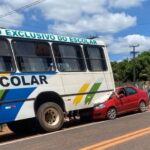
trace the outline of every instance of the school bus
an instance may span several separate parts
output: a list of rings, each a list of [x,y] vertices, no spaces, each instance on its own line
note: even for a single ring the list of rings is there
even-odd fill
[[[114,89],[115,88],[114,83],[113,75],[105,43],[98,40],[73,37],[59,35],[55,35],[48,33],[40,33],[8,29],[0,29],[0,124],[7,123],[8,127],[15,133],[19,133],[32,131],[37,122],[41,129],[47,132],[55,131],[61,128],[64,123],[66,116],[73,114],[82,114],[79,112],[92,108],[95,104],[100,102],[109,97]]]

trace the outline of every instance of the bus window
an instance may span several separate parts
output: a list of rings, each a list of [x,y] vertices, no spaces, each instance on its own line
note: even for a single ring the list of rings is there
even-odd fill
[[[84,50],[87,64],[89,70],[92,71],[103,71],[107,70],[105,58],[103,50],[101,47],[89,46],[84,46]]]
[[[85,65],[82,53],[81,47],[77,45],[71,45],[63,44],[53,43],[53,47],[56,60],[57,66],[59,71],[66,72],[64,71],[68,72],[67,71],[71,72],[72,71],[76,72],[81,71],[85,71]]]
[[[0,72],[9,72],[14,71],[13,61],[11,55],[10,46],[9,48],[9,43],[4,39],[0,39]]]
[[[14,40],[13,43],[14,48],[16,57],[17,59],[18,66],[20,71],[24,72],[37,71],[37,72],[44,71],[50,71],[54,70],[54,66],[52,56],[50,49],[50,46],[47,44],[49,43],[41,42],[18,40]]]

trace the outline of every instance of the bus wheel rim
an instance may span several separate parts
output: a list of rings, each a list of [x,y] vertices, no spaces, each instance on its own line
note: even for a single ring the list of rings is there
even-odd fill
[[[50,126],[54,126],[58,124],[60,119],[60,117],[58,111],[54,108],[48,108],[44,111],[44,115],[46,123]]]

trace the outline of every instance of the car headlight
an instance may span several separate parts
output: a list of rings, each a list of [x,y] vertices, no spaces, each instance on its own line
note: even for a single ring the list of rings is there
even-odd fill
[[[96,106],[99,108],[103,108],[106,107],[105,104],[102,103]]]

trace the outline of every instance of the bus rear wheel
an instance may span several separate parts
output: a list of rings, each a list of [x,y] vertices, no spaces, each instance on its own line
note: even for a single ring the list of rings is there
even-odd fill
[[[39,107],[37,111],[37,118],[40,126],[44,132],[50,132],[58,130],[61,128],[64,122],[64,114],[61,108],[58,104],[51,102],[46,102],[39,106]]]
[[[17,121],[7,123],[8,128],[12,131],[17,134],[27,134],[31,133],[36,132],[36,127],[35,129],[36,125],[36,120],[34,119],[27,119],[23,120]]]

